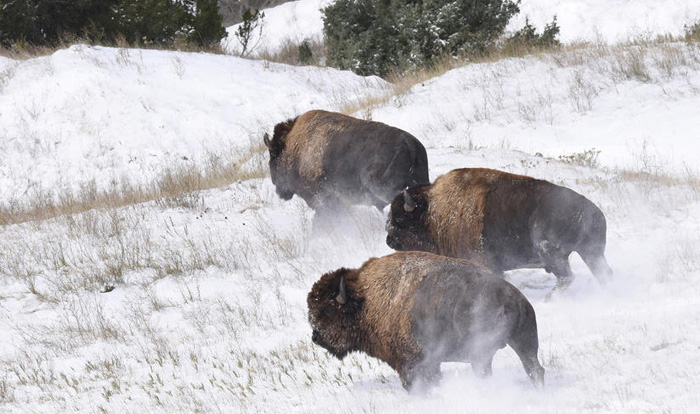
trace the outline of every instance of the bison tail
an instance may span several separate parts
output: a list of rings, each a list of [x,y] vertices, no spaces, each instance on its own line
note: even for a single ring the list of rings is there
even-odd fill
[[[429,171],[427,153],[424,147],[419,143],[416,145],[409,145],[411,148],[412,165],[410,171],[411,183],[407,186],[422,185],[426,185],[430,184],[429,175]]]

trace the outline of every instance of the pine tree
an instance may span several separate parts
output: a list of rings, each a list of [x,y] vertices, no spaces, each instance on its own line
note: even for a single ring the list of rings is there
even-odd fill
[[[152,44],[170,47],[179,39],[184,39],[201,46],[209,46],[221,40],[225,34],[221,17],[218,12],[216,0],[0,0],[0,46],[9,47],[19,42],[35,45],[54,45],[63,40],[75,38],[97,42],[113,42],[122,36],[128,43],[140,45]]]
[[[123,35],[128,43],[148,45],[153,44],[168,46],[173,45],[178,35],[184,35],[191,23],[191,16],[186,3],[170,0],[120,0],[119,5],[115,12],[115,19],[118,23],[117,31]]]
[[[263,21],[265,15],[257,9],[254,10],[250,9],[246,9],[242,16],[242,21],[235,33],[235,35],[241,46],[240,56],[245,56],[251,52],[252,52],[256,45],[251,43],[254,33],[258,30],[258,37],[262,33]]]
[[[18,41],[36,45],[54,45],[67,36],[82,37],[93,41],[100,38],[109,31],[111,7],[119,0],[82,0],[66,1],[44,0],[9,0],[0,5],[0,43],[7,48]]]
[[[223,19],[218,10],[217,0],[196,0],[196,10],[193,21],[193,30],[189,37],[191,42],[204,47],[211,47],[218,44],[226,35],[226,31],[222,24]]]

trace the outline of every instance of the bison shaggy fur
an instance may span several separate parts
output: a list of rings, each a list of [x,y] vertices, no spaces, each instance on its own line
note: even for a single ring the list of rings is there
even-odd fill
[[[399,252],[380,258],[370,259],[358,269],[343,268],[324,274],[314,285],[307,299],[313,342],[342,360],[349,352],[360,351],[384,361],[397,371],[404,387],[409,389],[416,385],[433,383],[440,378],[440,362],[471,362],[473,371],[480,376],[490,376],[492,359],[497,350],[509,345],[520,358],[527,374],[535,386],[540,387],[544,385],[544,371],[538,360],[538,335],[534,309],[519,290],[501,278],[495,277],[484,268],[465,260],[455,259],[423,252]]]
[[[399,129],[377,122],[360,120],[342,114],[318,110],[313,110],[275,126],[272,139],[265,133],[264,140],[270,155],[269,165],[272,181],[279,196],[286,201],[297,194],[313,209],[333,209],[346,204],[374,205],[380,210],[390,203],[396,194],[408,186],[429,183],[427,154],[422,144],[412,135]]]
[[[563,289],[571,283],[572,275],[568,257],[575,250],[597,278],[603,283],[613,274],[604,255],[606,244],[606,220],[600,209],[588,199],[572,190],[546,181],[485,168],[465,168],[451,171],[437,178],[432,185],[413,186],[396,196],[392,203],[387,223],[387,245],[396,250],[421,250],[452,257],[469,259],[487,267],[496,273],[519,268],[543,268],[557,277],[556,289]]]

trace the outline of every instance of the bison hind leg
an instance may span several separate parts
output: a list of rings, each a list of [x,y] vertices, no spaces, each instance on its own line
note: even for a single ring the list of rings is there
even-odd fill
[[[579,254],[585,263],[602,286],[612,279],[613,272],[608,263],[603,253],[593,253],[582,251]]]

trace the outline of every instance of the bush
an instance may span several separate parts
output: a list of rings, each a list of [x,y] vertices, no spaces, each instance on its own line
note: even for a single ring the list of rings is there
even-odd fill
[[[307,65],[311,63],[313,56],[310,45],[308,39],[305,39],[298,47],[298,63],[302,65]]]
[[[503,32],[510,18],[519,11],[518,0],[498,0],[486,2],[477,0],[339,0],[324,9],[324,35],[328,50],[328,64],[343,69],[350,69],[361,75],[373,75],[385,76],[392,72],[425,66],[447,54],[454,56],[474,55],[485,51]]]
[[[526,22],[524,27],[509,37],[506,41],[505,48],[511,51],[515,51],[519,50],[523,52],[529,52],[535,49],[546,49],[556,47],[560,45],[558,38],[560,27],[558,26],[556,16],[554,16],[552,22],[546,25],[542,33],[538,35],[536,28],[530,24],[529,19],[526,17]]]

